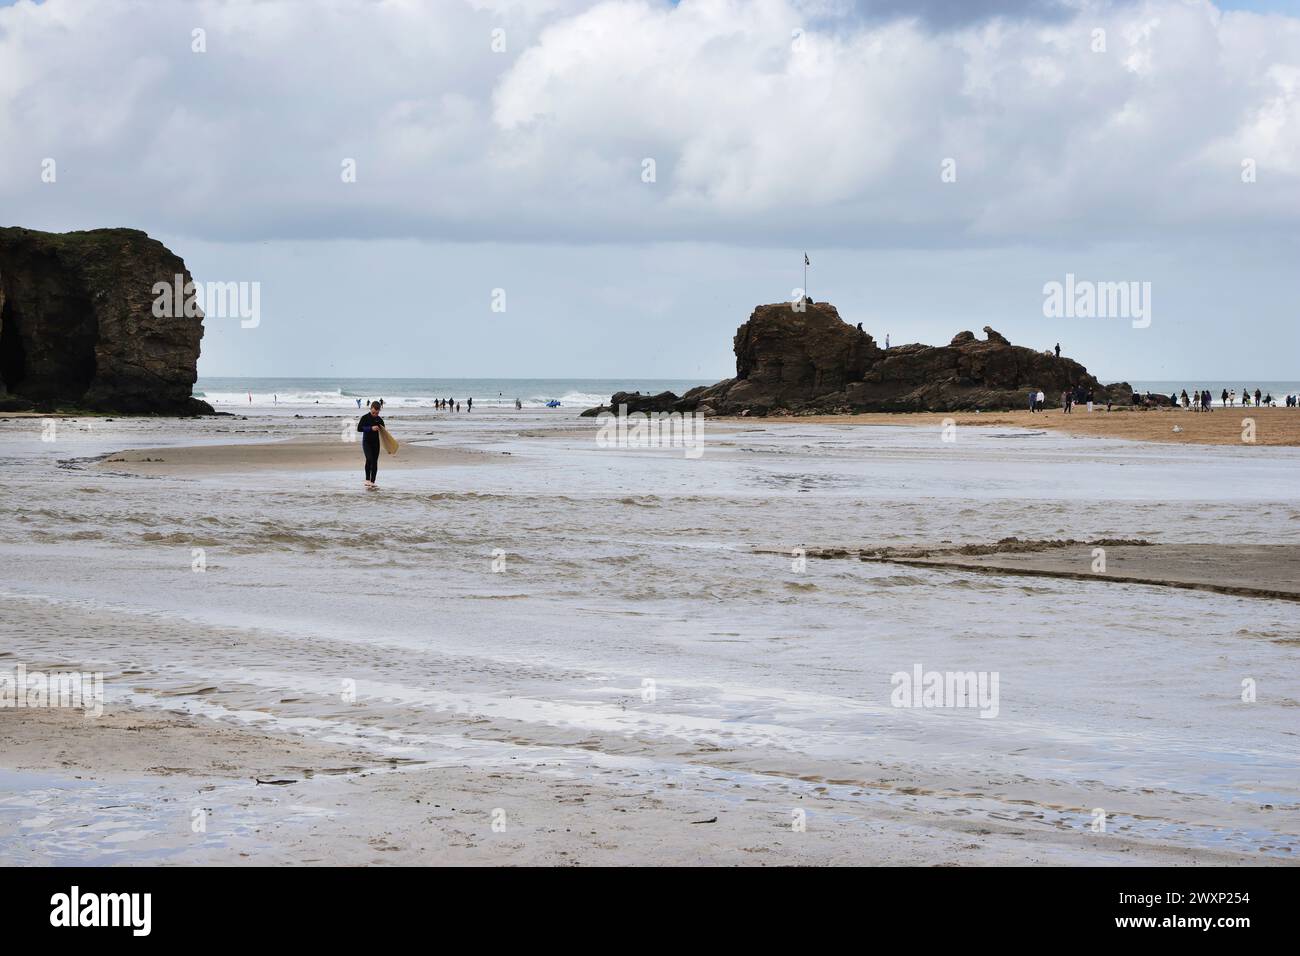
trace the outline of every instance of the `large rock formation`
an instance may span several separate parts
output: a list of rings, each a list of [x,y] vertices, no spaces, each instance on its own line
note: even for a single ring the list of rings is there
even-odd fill
[[[105,229],[57,234],[18,228],[0,228],[0,409],[71,407],[118,412],[180,414],[213,413],[209,405],[191,397],[203,331],[202,316],[154,316],[155,282],[192,281],[182,259],[139,230]]]
[[[1125,383],[1103,387],[1082,365],[1070,359],[1010,344],[1004,336],[986,326],[984,341],[968,331],[958,333],[946,347],[911,344],[882,350],[871,335],[844,322],[832,304],[805,302],[802,312],[787,302],[758,306],[733,339],[738,375],[713,386],[693,388],[680,398],[669,392],[654,397],[619,392],[610,399],[613,410],[626,403],[629,411],[696,411],[726,415],[809,414],[860,411],[938,411],[1019,409],[1027,407],[1029,389],[1042,390],[1050,404],[1057,405],[1063,391],[1080,386],[1101,402],[1131,403],[1132,391]]]

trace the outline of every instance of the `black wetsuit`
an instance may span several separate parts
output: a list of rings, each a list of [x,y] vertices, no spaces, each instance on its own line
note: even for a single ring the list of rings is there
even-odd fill
[[[363,433],[363,449],[365,457],[365,477],[367,481],[375,482],[377,474],[377,465],[380,449],[379,433],[371,428],[375,425],[383,426],[385,421],[380,417],[369,412],[361,417],[356,430]]]

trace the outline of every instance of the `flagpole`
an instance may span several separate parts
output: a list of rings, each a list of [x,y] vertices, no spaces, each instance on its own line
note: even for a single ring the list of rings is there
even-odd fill
[[[805,263],[804,268],[804,298],[807,299],[808,297],[807,278],[808,258],[805,251],[804,256]]]

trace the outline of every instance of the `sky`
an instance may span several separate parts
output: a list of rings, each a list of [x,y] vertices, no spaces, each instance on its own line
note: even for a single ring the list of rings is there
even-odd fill
[[[257,283],[258,321],[208,315],[200,375],[680,378],[711,382],[734,374],[732,335],[757,304],[797,297],[808,253],[807,291],[883,341],[946,343],[957,331],[992,325],[1016,344],[1061,349],[1103,379],[1300,380],[1300,4],[1283,0],[918,0],[603,0],[373,0],[187,2],[183,0],[0,0],[0,224],[54,230],[132,225],[165,242],[202,282]],[[1085,282],[1150,284],[1150,319],[1045,315],[1045,286],[1070,276]]]

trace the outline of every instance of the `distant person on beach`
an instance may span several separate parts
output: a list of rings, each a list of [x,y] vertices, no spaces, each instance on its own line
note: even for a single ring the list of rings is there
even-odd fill
[[[359,396],[357,399],[356,397],[356,405],[358,410],[360,410],[362,402],[362,400]]]
[[[1061,350],[1059,342],[1055,346],[1055,356],[1058,360],[1060,357]]]
[[[363,433],[363,450],[365,458],[365,488],[376,488],[377,466],[380,449],[379,429],[385,424],[380,416],[381,402],[377,400],[371,402],[369,412],[360,418],[356,431]]]
[[[466,404],[467,412],[472,412],[473,398],[469,397]]]
[[[1254,392],[1254,403],[1256,407],[1260,407],[1261,396],[1261,392],[1258,387]]]
[[[1038,410],[1042,412],[1045,408],[1045,395],[1041,389],[1036,392],[1036,401]]]
[[[1221,405],[1225,408],[1228,404],[1229,394],[1227,389],[1223,389],[1221,396]]]
[[[461,406],[459,402],[457,402],[455,408],[456,412],[460,413],[461,407]]]
[[[522,403],[520,399],[516,398],[515,403],[516,410],[522,410]]]

